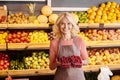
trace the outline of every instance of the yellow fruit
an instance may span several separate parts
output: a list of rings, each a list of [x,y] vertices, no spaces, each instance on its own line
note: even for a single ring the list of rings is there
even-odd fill
[[[104,7],[99,7],[98,11],[99,10],[101,10],[102,12],[103,8]]]
[[[103,3],[99,6],[103,8],[105,7],[105,3]]]
[[[111,77],[111,80],[120,80],[120,75],[115,75]]]
[[[87,13],[91,13],[92,11],[92,9],[88,9],[87,12]]]
[[[36,18],[33,22],[35,24],[39,24],[39,22]]]
[[[46,5],[41,8],[41,13],[46,16],[50,16],[48,15],[52,14],[52,8],[49,6]]]
[[[104,20],[107,20],[107,15],[102,15],[102,19]]]
[[[96,12],[94,11],[90,13],[92,14],[89,14],[95,16],[96,14]]]
[[[37,18],[37,19],[39,22],[40,23],[47,23],[48,22],[48,18],[44,15],[39,15]]]
[[[117,3],[113,1],[112,3],[111,1],[111,5],[115,5],[116,7]]]
[[[100,10],[98,10],[97,13],[97,15],[102,15],[102,11]]]
[[[100,23],[104,23],[104,19],[103,21],[101,18]]]
[[[108,0],[107,5],[111,5],[111,2],[109,1]]]
[[[93,6],[91,7],[92,11],[96,11],[97,9],[97,7],[95,6]]]
[[[94,21],[93,20],[89,20],[88,23],[94,23]]]
[[[94,15],[90,15],[88,18],[92,20],[93,19],[96,17]]]
[[[58,15],[56,14],[51,14],[48,19],[50,20],[48,21],[52,24],[54,24],[56,21],[58,17]]]

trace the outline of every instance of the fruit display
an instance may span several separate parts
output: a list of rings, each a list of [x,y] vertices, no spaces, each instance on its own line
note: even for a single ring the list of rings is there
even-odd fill
[[[25,67],[24,63],[18,60],[18,59],[16,60],[11,60],[10,63],[9,70],[21,70],[25,69]]]
[[[7,16],[7,6],[6,5],[2,6],[0,4],[0,24],[2,24],[6,22]]]
[[[6,16],[0,16],[0,23],[4,23],[6,20]]]
[[[77,24],[79,20],[79,17],[75,12],[71,12],[73,13],[70,13],[73,19]]]
[[[49,61],[48,54],[43,51],[39,51],[41,52],[32,52],[32,56],[24,57],[24,62],[27,69],[49,69]]]
[[[38,31],[40,30],[34,30],[34,31],[29,33],[30,41],[30,43],[49,43],[48,36],[46,32],[42,30]]]
[[[28,16],[27,16],[22,12],[19,12],[15,13],[9,14],[7,18],[9,18],[7,20],[8,24],[28,24],[29,23],[29,19]]]
[[[5,40],[8,34],[8,31],[0,31],[0,44],[5,44],[7,42]]]
[[[80,12],[72,12],[75,13],[78,17],[78,23],[88,23],[88,19],[87,14],[88,13],[84,12],[78,11]]]
[[[37,18],[38,22],[41,23],[47,23],[48,21],[48,20],[47,16],[43,15],[39,15]]]
[[[46,16],[50,16],[52,13],[53,12],[51,7],[47,5],[45,5],[40,9],[42,10],[40,10],[42,14]]]
[[[28,37],[29,35],[29,31],[13,31],[9,33],[6,38],[6,42],[9,43],[29,43],[30,42],[30,38]]]
[[[89,65],[100,65],[113,64],[120,64],[120,49],[118,48],[110,48],[106,49],[94,49],[88,50],[89,58]]]
[[[120,22],[120,11],[119,7],[120,8],[118,3],[117,5],[117,3],[113,1],[114,2],[107,1],[109,2],[103,3],[102,2],[98,8],[95,6],[93,6],[87,10],[88,16],[89,21],[87,22],[92,23],[111,23]]]
[[[48,19],[50,24],[55,24],[56,21],[58,17],[58,15],[54,13],[52,13],[49,17]]]
[[[79,35],[80,36],[86,41],[98,41],[111,40],[120,40],[120,29],[107,29],[109,30],[105,29],[100,30],[94,29],[88,29],[90,30],[85,30],[80,32]]]
[[[115,75],[111,77],[111,80],[120,80],[120,75]]]
[[[0,70],[4,70],[8,69],[9,65],[10,65],[9,62],[9,57],[6,53],[0,52]]]

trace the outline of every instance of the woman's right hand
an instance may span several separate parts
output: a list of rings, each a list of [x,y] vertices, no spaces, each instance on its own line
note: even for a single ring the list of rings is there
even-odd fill
[[[55,33],[54,32],[50,32],[49,34],[48,32],[48,40],[52,40],[56,38]]]

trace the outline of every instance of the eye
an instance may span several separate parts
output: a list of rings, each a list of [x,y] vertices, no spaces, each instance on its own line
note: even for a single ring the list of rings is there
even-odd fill
[[[68,23],[68,25],[71,25],[71,23]]]

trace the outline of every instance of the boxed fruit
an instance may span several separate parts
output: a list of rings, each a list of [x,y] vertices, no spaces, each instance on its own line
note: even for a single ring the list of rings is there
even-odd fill
[[[1,6],[0,7],[0,23],[5,23],[7,19],[7,6],[5,5]]]

